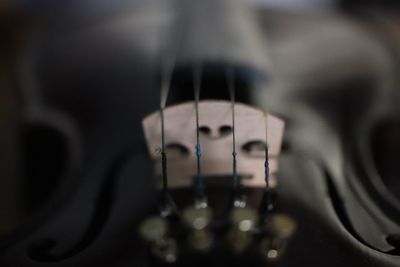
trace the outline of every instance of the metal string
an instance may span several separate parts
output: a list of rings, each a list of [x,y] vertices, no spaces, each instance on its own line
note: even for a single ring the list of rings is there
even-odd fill
[[[227,73],[228,88],[230,96],[231,103],[232,121],[232,156],[233,178],[233,188],[235,192],[237,192],[240,186],[240,180],[237,174],[237,157],[236,149],[235,118],[235,85],[234,70],[232,66],[230,66],[227,69],[226,75]]]
[[[268,214],[268,213],[272,212],[274,208],[273,197],[273,192],[270,187],[270,177],[269,156],[269,149],[268,144],[265,144],[265,160],[264,164],[265,172],[265,188],[263,196],[260,207],[260,211],[261,215],[260,220],[263,221],[263,220]]]
[[[167,156],[165,150],[165,130],[164,109],[165,109],[171,83],[173,70],[173,62],[168,60],[163,67],[161,81],[160,104],[160,109],[161,131],[161,155],[162,173],[163,193],[164,195],[168,194],[168,188],[167,165]]]
[[[204,183],[201,171],[201,147],[200,142],[199,119],[199,107],[198,107],[200,95],[202,76],[203,69],[200,63],[194,66],[194,93],[195,103],[196,125],[196,151],[197,169],[197,173],[195,183],[196,198],[201,202],[205,202],[205,192],[204,194],[205,188]]]
[[[265,160],[264,164],[265,172],[265,181],[266,185],[265,190],[268,191],[269,191],[270,187],[270,177],[269,160],[269,151],[268,144],[266,144],[265,147]]]
[[[167,157],[165,141],[165,123],[164,112],[166,105],[171,85],[174,70],[177,58],[177,54],[171,52],[172,56],[165,57],[165,60],[162,65],[161,76],[160,101],[160,110],[161,132],[161,151],[162,187],[161,204],[160,211],[162,216],[165,217],[172,215],[177,215],[178,211],[177,207],[174,201],[169,192],[168,181],[167,161]]]

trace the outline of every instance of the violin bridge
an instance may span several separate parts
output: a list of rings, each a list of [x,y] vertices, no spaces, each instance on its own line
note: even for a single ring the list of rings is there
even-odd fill
[[[264,168],[265,158],[264,150],[267,143],[269,150],[269,161],[271,177],[270,182],[270,187],[276,187],[277,182],[274,174],[278,171],[278,157],[280,153],[284,129],[284,122],[280,118],[245,104],[235,103],[235,110],[236,124],[240,126],[236,130],[236,145],[238,162],[236,171],[241,178],[243,186],[254,187],[265,187],[265,172]],[[168,169],[169,185],[172,189],[192,186],[192,178],[197,174],[196,163],[196,137],[195,102],[187,102],[181,104],[170,106],[164,110],[166,152],[168,156]],[[216,179],[232,175],[232,164],[230,155],[232,148],[232,132],[231,103],[227,101],[212,101],[200,101],[198,105],[199,113],[200,140],[202,147],[202,176]],[[149,153],[155,164],[155,173],[157,177],[161,176],[161,167],[159,151],[161,137],[160,116],[159,112],[155,112],[144,118],[142,123]]]

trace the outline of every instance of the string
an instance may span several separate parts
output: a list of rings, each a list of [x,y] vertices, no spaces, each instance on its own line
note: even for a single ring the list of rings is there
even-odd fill
[[[231,66],[227,68],[227,73],[228,88],[230,96],[231,103],[232,121],[232,156],[233,178],[233,187],[235,193],[239,190],[240,182],[239,178],[237,174],[237,162],[236,143],[235,110],[235,89],[234,70]]]
[[[161,155],[162,171],[163,193],[165,196],[168,192],[168,188],[167,165],[167,156],[165,150],[165,130],[164,109],[165,109],[171,83],[173,70],[173,64],[171,60],[168,60],[163,67],[161,81],[160,104],[160,108],[161,130]]]
[[[177,214],[178,210],[175,203],[172,198],[169,192],[168,182],[167,161],[167,157],[165,141],[165,123],[164,112],[166,105],[171,85],[172,77],[175,63],[176,59],[173,57],[165,61],[162,67],[161,76],[160,103],[160,110],[161,132],[161,154],[162,184],[161,215],[164,217],[168,216],[172,214]]]
[[[270,177],[269,160],[269,151],[268,144],[265,144],[265,160],[264,164],[265,172],[265,181],[266,185],[265,190],[268,191],[269,191],[270,187]]]
[[[195,187],[196,197],[198,202],[202,202],[206,204],[205,195],[204,191],[205,191],[204,181],[202,176],[201,169],[201,152],[199,122],[199,109],[198,104],[199,106],[200,92],[201,88],[202,74],[203,70],[201,64],[196,64],[194,67],[194,73],[193,71],[194,79],[194,93],[195,103],[196,125],[196,153],[197,169],[197,173],[195,183]]]
[[[178,60],[179,53],[181,52],[184,40],[185,31],[187,31],[187,25],[181,22],[181,20],[185,21],[186,19],[189,2],[188,4],[176,6],[177,16],[175,24],[176,31],[170,33],[170,37],[162,41],[167,44],[161,52],[161,77],[160,100],[160,109],[161,131],[161,153],[162,185],[162,208],[161,213],[167,216],[172,212],[178,213],[177,208],[169,192],[168,183],[167,163],[168,163],[166,150],[165,137],[165,124],[164,111],[166,107],[172,80],[174,70]],[[160,36],[166,32],[163,29],[162,33],[160,27]]]
[[[273,193],[270,187],[270,177],[269,156],[269,148],[267,142],[265,145],[265,159],[264,163],[265,173],[265,188],[263,196],[261,203],[260,210],[261,214],[260,218],[261,222],[266,217],[268,213],[272,212],[274,208]]]

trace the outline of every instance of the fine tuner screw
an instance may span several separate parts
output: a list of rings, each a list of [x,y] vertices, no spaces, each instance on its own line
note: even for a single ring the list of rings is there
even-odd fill
[[[265,238],[261,241],[260,247],[261,251],[265,258],[269,262],[274,262],[278,260],[284,253],[286,249],[288,241],[293,235],[295,233],[297,226],[295,221],[290,217],[286,215],[282,214],[275,214],[268,218],[267,218],[265,226],[268,232],[269,232],[269,236]]]
[[[228,234],[228,240],[229,244],[234,252],[238,254],[243,253],[253,241],[253,231],[256,224],[258,220],[258,215],[256,210],[250,208],[244,207],[246,208],[234,208],[231,213],[231,220],[232,228]]]
[[[200,252],[204,252],[209,250],[213,245],[214,241],[214,237],[212,233],[208,228],[209,225],[212,219],[212,210],[208,207],[198,208],[200,207],[189,207],[184,210],[183,215],[183,220],[186,225],[191,229],[188,239],[188,241],[192,248]]]
[[[176,242],[174,239],[167,236],[168,229],[168,225],[164,218],[157,217],[151,217],[142,222],[139,228],[139,233],[143,240],[144,240],[150,244],[152,254],[161,260],[165,262],[172,263],[176,261],[178,252]]]

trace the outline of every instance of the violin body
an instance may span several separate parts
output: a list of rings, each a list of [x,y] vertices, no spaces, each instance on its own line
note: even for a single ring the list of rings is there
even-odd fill
[[[16,182],[16,195],[23,215],[13,229],[0,234],[0,266],[9,266],[203,266],[207,264],[213,266],[400,266],[400,204],[396,196],[394,177],[399,174],[393,159],[398,151],[399,109],[400,93],[396,85],[396,66],[391,48],[378,33],[379,22],[362,23],[351,16],[333,12],[323,16],[279,11],[222,0],[167,3],[116,4],[114,9],[100,8],[91,13],[85,9],[80,13],[68,8],[60,7],[43,12],[20,50],[14,67],[16,86],[21,104],[16,116],[18,120],[17,164],[19,172],[15,177],[5,178]],[[158,110],[162,57],[177,57],[167,106],[193,100],[191,63],[200,61],[204,65],[201,99],[229,100],[224,75],[224,67],[231,63],[236,69],[237,102],[269,111],[285,121],[285,133],[276,176],[276,210],[291,216],[298,226],[282,258],[275,262],[267,262],[254,251],[238,256],[231,256],[222,229],[217,235],[218,248],[205,256],[187,253],[184,238],[177,237],[178,247],[182,246],[181,258],[174,264],[155,262],[137,231],[141,222],[157,210],[159,190],[154,183],[154,165],[147,148],[142,122],[145,117]],[[210,206],[223,208],[228,205],[230,191],[223,186],[209,191]],[[178,206],[182,208],[189,204],[192,188],[170,190]],[[256,206],[262,199],[263,188],[244,188],[249,203]],[[398,32],[386,32],[386,36],[393,37]]]

